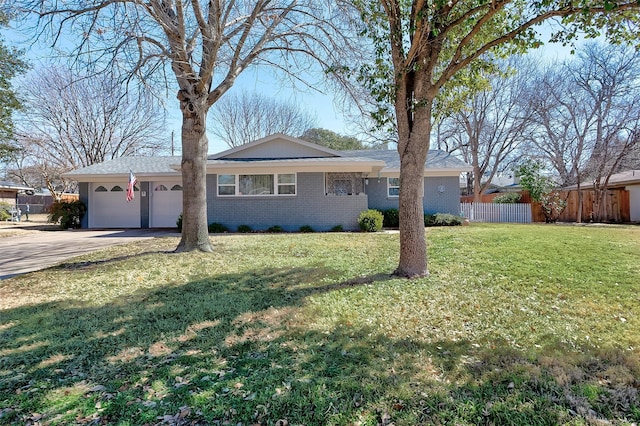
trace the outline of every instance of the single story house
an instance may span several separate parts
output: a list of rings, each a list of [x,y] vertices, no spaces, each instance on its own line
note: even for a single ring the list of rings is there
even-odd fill
[[[629,170],[611,175],[608,184],[608,188],[612,189],[615,188],[623,188],[629,192],[629,217],[631,222],[640,222],[640,170]]]
[[[13,206],[17,206],[18,194],[23,193],[33,194],[34,190],[33,188],[11,182],[7,181],[0,181],[0,203],[4,203],[9,204]]]
[[[640,170],[628,170],[616,174],[612,174],[608,182],[607,189],[622,189],[628,191],[629,213],[628,217],[631,222],[640,222]],[[581,184],[581,189],[586,191],[593,190],[594,186],[592,182],[586,182]],[[572,185],[564,188],[566,190],[576,190],[578,185]],[[623,208],[627,206],[620,206]]]
[[[306,224],[321,232],[340,224],[346,230],[358,228],[357,219],[360,212],[370,208],[383,210],[398,207],[400,160],[396,150],[377,150],[337,151],[281,134],[276,134],[256,141],[209,156],[207,160],[207,200],[208,222],[222,224],[233,230],[243,224],[260,231],[276,225],[293,232]],[[81,224],[85,228],[155,228],[174,227],[182,209],[181,157],[123,157],[69,172],[66,176],[79,182],[79,197],[89,208]],[[443,212],[459,214],[459,175],[471,169],[465,163],[443,151],[431,150],[424,171],[424,210],[429,213]],[[126,202],[126,191],[130,169],[136,176],[135,196],[132,202]]]

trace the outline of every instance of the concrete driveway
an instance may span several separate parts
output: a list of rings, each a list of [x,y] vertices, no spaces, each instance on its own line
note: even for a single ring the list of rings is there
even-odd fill
[[[70,258],[110,246],[127,243],[138,240],[170,235],[180,235],[166,230],[149,230],[133,229],[131,230],[85,230],[63,231],[34,231],[0,238],[0,280],[24,273],[42,269],[59,263]]]

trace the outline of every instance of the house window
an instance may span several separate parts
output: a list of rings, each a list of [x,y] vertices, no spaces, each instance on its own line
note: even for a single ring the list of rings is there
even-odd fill
[[[223,196],[236,195],[236,175],[218,175],[218,195]]]
[[[285,195],[296,195],[296,173],[291,174],[271,174],[239,175],[218,175],[218,196],[262,196]]]
[[[156,187],[155,187],[154,191],[168,191],[168,188],[166,186],[161,184]]]
[[[296,174],[277,174],[278,190],[278,195],[296,195]]]
[[[239,175],[239,188],[238,195],[270,195],[274,194],[274,175]]]
[[[183,189],[184,188],[180,185],[176,184],[177,185],[172,186],[171,191],[182,191]]]
[[[123,188],[117,185],[113,187],[112,186],[111,192],[122,192],[123,190]]]
[[[400,186],[400,179],[398,178],[388,178],[387,181],[388,196],[391,197],[397,197],[399,196]]]
[[[345,173],[342,172],[338,173],[326,173],[326,195],[338,195],[340,196],[353,195],[364,193],[364,177],[362,173]]]
[[[98,186],[95,190],[95,192],[108,192],[108,191],[105,187],[101,185],[102,186]]]

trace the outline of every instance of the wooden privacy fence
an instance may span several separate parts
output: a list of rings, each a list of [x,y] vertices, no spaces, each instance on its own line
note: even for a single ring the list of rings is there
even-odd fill
[[[607,222],[622,223],[630,221],[630,202],[629,191],[622,188],[614,188],[606,191],[603,213],[602,222]],[[579,199],[577,190],[561,191],[560,198],[567,201],[567,205],[563,212],[559,216],[558,221],[565,222],[576,222],[579,203]],[[582,222],[588,222],[593,221],[595,205],[595,194],[593,190],[587,189],[582,191],[583,198],[582,203]],[[532,208],[534,222],[544,222],[544,216],[538,203],[534,203]]]
[[[528,223],[532,223],[531,204],[519,203],[506,204],[488,203],[461,203],[461,212],[463,216],[473,222],[503,222]]]

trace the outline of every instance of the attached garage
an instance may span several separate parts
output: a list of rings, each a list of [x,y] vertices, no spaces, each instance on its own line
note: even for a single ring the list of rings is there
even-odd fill
[[[90,228],[140,228],[141,224],[140,215],[140,202],[139,191],[135,192],[136,197],[130,202],[126,202],[126,184],[116,183],[92,183],[89,190],[88,217],[88,224]]]
[[[87,205],[87,213],[82,220],[81,227],[86,228],[175,228],[177,219],[182,211],[182,192],[181,174],[179,170],[181,157],[123,157],[90,166],[68,173],[67,177],[79,182],[79,199]],[[134,198],[128,203],[126,193],[130,171],[135,175],[137,182],[134,188]]]
[[[280,134],[275,134],[259,140],[207,157],[204,193],[206,197],[206,221],[219,223],[232,229],[244,224],[258,230],[277,225],[292,231],[308,224],[318,230],[328,230],[337,225],[350,229],[357,229],[357,217],[361,211],[371,207],[376,200],[372,188],[380,181],[380,197],[390,201],[387,209],[397,205],[397,179],[399,175],[400,161],[397,150],[373,150],[336,151],[308,142]],[[122,157],[78,169],[65,174],[66,178],[76,180],[79,186],[79,199],[87,205],[89,211],[82,220],[81,228],[174,228],[183,208],[184,186],[189,193],[195,183],[182,183],[182,157],[169,157]],[[424,209],[457,214],[459,210],[459,194],[458,181],[460,172],[469,171],[470,167],[446,152],[433,150],[429,155],[423,174],[425,183],[425,195],[433,192],[438,201],[434,208],[433,196],[425,197]],[[138,188],[131,203],[126,202],[127,182],[135,176]],[[451,189],[440,191],[446,186]]]
[[[180,181],[155,181],[150,184],[149,196],[150,210],[150,228],[169,228],[176,227],[176,222],[182,211],[182,187]]]

